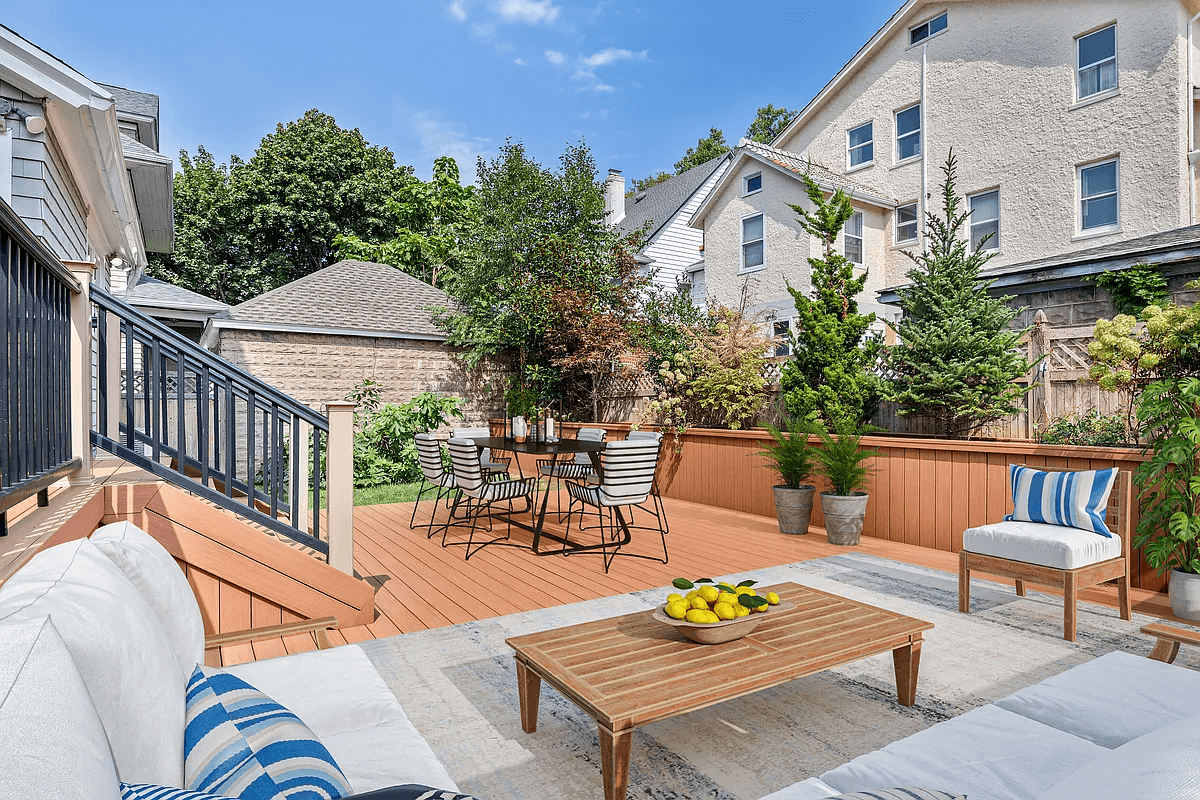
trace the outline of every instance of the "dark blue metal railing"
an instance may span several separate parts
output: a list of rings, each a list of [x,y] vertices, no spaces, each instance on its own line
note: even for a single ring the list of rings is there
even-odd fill
[[[37,493],[40,505],[46,505],[49,485],[79,467],[80,461],[71,455],[70,342],[71,295],[81,292],[82,286],[4,201],[0,199],[0,536],[6,535],[6,512],[19,502]]]
[[[231,364],[104,291],[92,287],[90,295],[98,316],[99,348],[98,422],[91,434],[92,443],[176,485],[231,510],[256,523],[328,556],[328,542],[321,539],[319,521],[324,443],[329,432],[327,419],[298,401]],[[120,386],[109,386],[109,358],[117,353],[124,378]],[[110,419],[110,392],[120,398],[118,419]],[[110,314],[118,320],[119,342],[110,342]],[[312,498],[304,515],[301,497]],[[300,460],[302,448],[309,453],[303,465]]]

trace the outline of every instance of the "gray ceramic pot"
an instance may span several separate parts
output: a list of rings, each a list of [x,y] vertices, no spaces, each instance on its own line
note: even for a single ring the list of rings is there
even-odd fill
[[[807,485],[794,490],[784,485],[776,485],[773,489],[776,513],[780,531],[785,534],[800,535],[807,534],[810,524],[815,486]]]
[[[851,546],[859,544],[868,500],[868,494],[861,492],[846,496],[833,494],[828,491],[820,494],[828,542],[834,545]]]
[[[1169,597],[1172,610],[1175,616],[1190,620],[1200,620],[1200,575],[1187,573],[1172,569],[1169,580]]]

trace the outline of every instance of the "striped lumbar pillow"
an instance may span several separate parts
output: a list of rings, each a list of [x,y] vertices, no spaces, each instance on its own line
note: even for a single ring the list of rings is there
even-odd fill
[[[185,784],[191,790],[231,796],[243,800],[282,800],[289,798],[308,800],[331,800],[352,795],[351,787],[329,752],[298,717],[244,681],[220,670],[197,666],[188,683],[186,695],[184,749]]]
[[[829,797],[825,800],[966,800],[968,796],[908,787],[902,788],[862,791]]]
[[[1118,472],[1117,468],[1076,472],[1043,472],[1012,463],[1010,467],[1010,483],[1012,491],[1014,511],[1005,517],[1006,520],[1026,521],[1072,527],[1091,531],[1110,538],[1111,534],[1106,524],[1107,503]]]
[[[121,792],[121,800],[232,800],[228,798],[206,793],[201,793],[179,788],[145,784],[137,784],[121,783],[119,787]]]

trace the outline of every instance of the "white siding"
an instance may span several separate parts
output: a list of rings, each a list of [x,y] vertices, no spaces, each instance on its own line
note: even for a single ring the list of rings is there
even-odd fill
[[[672,290],[687,268],[697,262],[702,254],[700,249],[704,242],[704,232],[687,225],[691,217],[709,195],[729,166],[729,161],[724,161],[690,198],[655,235],[641,252],[653,260],[650,269],[655,270],[654,282]]]

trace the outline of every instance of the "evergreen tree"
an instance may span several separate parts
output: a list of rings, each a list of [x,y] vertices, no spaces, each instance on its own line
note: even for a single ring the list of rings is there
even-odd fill
[[[901,344],[889,349],[886,360],[892,376],[885,393],[888,399],[900,404],[900,414],[924,416],[940,420],[948,437],[969,436],[993,421],[1018,413],[1020,400],[1031,388],[1014,382],[1032,368],[1017,345],[1026,331],[1010,329],[1010,325],[1020,312],[1007,306],[1008,297],[993,298],[980,278],[980,271],[993,255],[980,249],[989,237],[984,237],[972,252],[968,241],[959,235],[968,223],[969,212],[960,212],[962,199],[955,192],[957,160],[952,150],[943,169],[945,179],[942,185],[944,218],[927,214],[927,240],[924,253],[913,257],[917,265],[907,273],[912,285],[897,292],[904,315],[896,327]]]
[[[796,307],[796,328],[790,336],[794,358],[785,365],[781,379],[781,388],[787,413],[795,418],[821,419],[832,426],[866,423],[877,410],[881,386],[874,369],[881,345],[878,336],[868,336],[868,329],[875,319],[875,314],[859,314],[856,296],[863,291],[867,278],[866,272],[855,278],[853,264],[835,249],[836,239],[854,212],[848,195],[839,189],[828,199],[810,176],[802,175],[813,208],[811,212],[800,205],[790,205],[798,215],[801,228],[822,242],[822,256],[810,258],[812,297],[808,297],[801,290],[788,286]]]
[[[699,139],[695,148],[688,148],[683,158],[674,165],[676,174],[681,174],[712,159],[722,155],[730,150],[723,133],[720,129],[712,127],[708,136]]]

